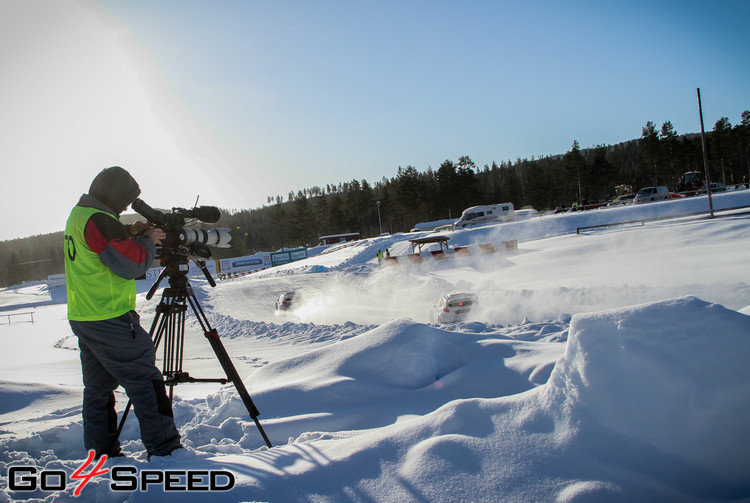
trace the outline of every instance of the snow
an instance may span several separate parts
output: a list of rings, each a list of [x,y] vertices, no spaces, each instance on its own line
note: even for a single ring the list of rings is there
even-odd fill
[[[706,197],[533,218],[526,221],[448,232],[451,247],[495,243],[498,253],[377,266],[375,251],[388,248],[395,257],[411,253],[409,240],[428,233],[384,235],[326,253],[317,248],[309,259],[223,282],[212,289],[201,276],[190,279],[206,315],[219,334],[260,413],[259,420],[274,446],[268,449],[232,385],[182,384],[175,388],[174,412],[186,449],[172,457],[147,461],[134,417],[128,419],[122,436],[127,457],[108,461],[105,467],[132,466],[140,470],[227,470],[236,480],[231,491],[177,493],[186,500],[225,502],[254,501],[547,501],[564,502],[655,501],[663,502],[750,501],[750,365],[750,265],[750,214],[723,209],[750,206],[750,190],[714,195],[715,219],[697,215],[583,230],[578,228],[697,213],[707,209]],[[70,501],[78,483],[69,477],[86,459],[82,441],[80,365],[60,294],[44,285],[26,284],[0,291],[0,501]],[[428,324],[430,307],[440,295],[457,289],[475,292],[482,309],[468,322],[444,326]],[[11,465],[66,471],[69,483],[64,491],[11,491],[6,476]],[[185,369],[194,377],[219,377],[223,374],[193,315],[187,322]],[[155,484],[146,491],[112,492],[108,476],[93,477],[76,501],[161,501],[174,497]],[[303,301],[297,310],[279,315],[273,310],[276,297],[285,290],[297,290]],[[148,329],[160,294],[146,301],[147,284],[140,284],[139,305],[143,325]],[[517,239],[518,250],[506,250],[498,243]],[[4,315],[34,312],[34,324],[26,317]],[[128,399],[118,391],[118,411]]]

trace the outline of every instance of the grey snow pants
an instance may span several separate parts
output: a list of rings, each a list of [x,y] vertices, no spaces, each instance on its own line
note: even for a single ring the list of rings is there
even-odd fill
[[[87,450],[95,450],[98,457],[104,454],[111,456],[120,454],[120,444],[117,438],[117,419],[115,408],[114,390],[121,384],[134,406],[134,411],[140,426],[141,437],[149,456],[165,455],[180,447],[180,436],[175,425],[171,404],[166,392],[162,375],[155,364],[155,348],[150,336],[140,325],[139,315],[132,311],[119,317],[100,321],[69,321],[73,332],[78,337],[84,387],[83,400],[83,410],[84,444]]]

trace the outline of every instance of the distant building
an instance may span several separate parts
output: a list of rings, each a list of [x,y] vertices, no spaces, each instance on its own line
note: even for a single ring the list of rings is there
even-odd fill
[[[323,236],[319,237],[319,242],[318,246],[325,246],[340,243],[359,240],[361,236],[360,237],[360,233],[346,233],[342,234]]]

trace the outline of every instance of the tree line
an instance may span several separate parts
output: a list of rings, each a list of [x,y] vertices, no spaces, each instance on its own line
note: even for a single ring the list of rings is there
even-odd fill
[[[575,140],[567,153],[537,158],[508,160],[478,168],[468,155],[445,161],[436,169],[418,170],[414,166],[398,167],[396,176],[372,183],[356,180],[290,192],[285,199],[279,195],[267,199],[268,205],[261,208],[236,212],[224,212],[220,225],[233,228],[231,256],[250,254],[257,251],[316,244],[321,235],[358,232],[364,237],[376,236],[381,232],[409,231],[417,222],[458,218],[462,210],[471,206],[511,201],[516,208],[532,207],[540,211],[607,200],[615,196],[615,186],[623,184],[638,188],[654,185],[666,185],[673,190],[680,176],[687,171],[704,171],[702,139],[699,134],[678,134],[669,120],[659,128],[650,120],[642,129],[641,137],[612,146],[601,145],[583,150]],[[710,179],[728,184],[740,183],[750,175],[750,111],[743,111],[739,125],[732,126],[728,118],[722,117],[706,135]]]
[[[702,138],[699,134],[678,134],[669,120],[659,127],[649,120],[641,131],[641,137],[614,145],[600,145],[583,150],[575,140],[567,153],[536,158],[509,160],[478,167],[468,155],[445,161],[436,169],[418,170],[414,166],[399,167],[395,176],[371,183],[366,180],[354,180],[289,192],[286,198],[278,195],[267,198],[267,205],[257,209],[222,210],[222,217],[215,227],[229,227],[232,231],[231,248],[213,250],[213,258],[237,257],[257,252],[316,245],[322,235],[358,232],[364,237],[410,230],[418,222],[458,218],[462,210],[471,206],[511,201],[516,208],[532,207],[542,211],[611,199],[615,194],[615,187],[622,184],[637,188],[654,185],[666,185],[673,190],[683,172],[704,170]],[[0,242],[0,286],[15,285],[21,281],[46,279],[47,275],[65,272],[62,257],[62,232]],[[739,124],[733,126],[727,117],[722,117],[706,135],[708,164],[711,180],[731,184],[743,183],[750,175],[750,109],[741,113]]]

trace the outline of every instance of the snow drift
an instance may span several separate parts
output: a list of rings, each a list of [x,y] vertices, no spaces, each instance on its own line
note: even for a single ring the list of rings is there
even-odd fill
[[[560,414],[561,419],[587,432],[597,431],[628,445],[627,449],[613,449],[607,456],[610,463],[627,453],[638,458],[622,460],[633,467],[647,467],[662,477],[675,477],[669,482],[686,487],[711,486],[720,494],[748,495],[750,488],[750,431],[747,427],[747,419],[750,415],[750,369],[746,359],[750,352],[750,317],[690,297],[675,300],[601,313],[575,316],[572,321],[565,354],[556,365],[544,392],[545,407]]]

